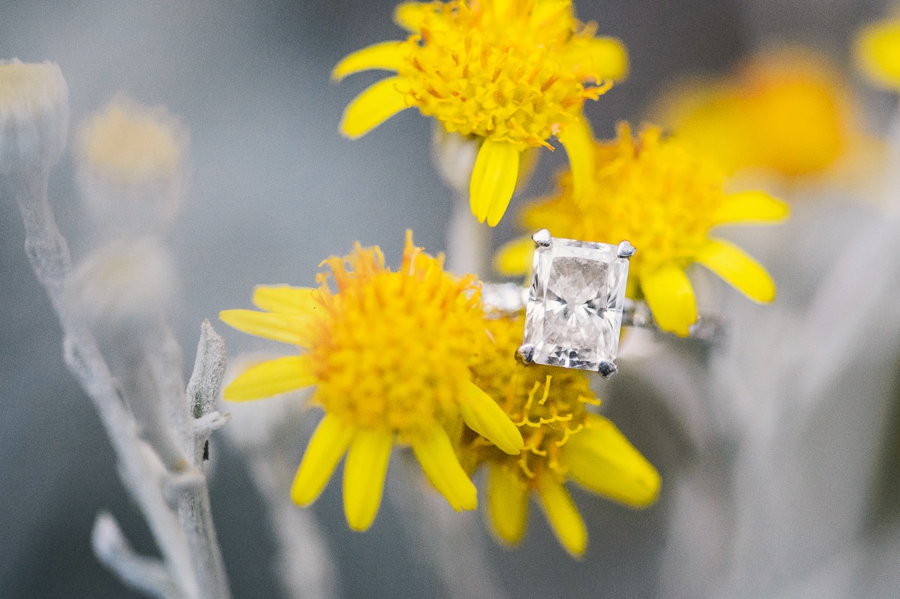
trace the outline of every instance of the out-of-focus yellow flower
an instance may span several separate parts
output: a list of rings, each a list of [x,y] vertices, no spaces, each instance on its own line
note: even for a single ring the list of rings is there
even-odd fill
[[[776,293],[775,284],[764,268],[735,245],[709,236],[710,229],[718,225],[775,222],[785,219],[790,211],[786,204],[758,190],[726,195],[722,188],[724,174],[718,165],[698,155],[676,138],[663,139],[657,127],[649,126],[634,140],[629,125],[621,124],[617,141],[597,144],[595,165],[585,194],[573,197],[570,174],[563,174],[558,194],[526,207],[523,213],[524,224],[530,230],[546,228],[555,236],[595,242],[616,243],[627,238],[638,250],[630,260],[628,297],[645,299],[660,329],[686,336],[697,317],[695,295],[684,269],[695,262],[708,268],[755,302],[772,302]],[[496,261],[497,270],[506,275],[524,274],[530,271],[533,245],[529,237],[509,243],[501,250]]]
[[[867,75],[875,82],[885,87],[900,91],[900,19],[890,19],[869,25],[861,30],[858,34],[855,41],[855,55],[860,66]]]
[[[717,160],[729,171],[750,168],[771,170],[790,177],[818,173],[827,169],[853,145],[854,137],[848,94],[837,73],[825,58],[807,50],[787,48],[757,56],[742,64],[732,76],[714,79],[692,79],[679,84],[660,100],[654,120],[674,130],[681,139],[694,145],[697,150]]]
[[[499,539],[510,544],[518,544],[524,536],[527,523],[529,495],[534,492],[558,539],[570,554],[577,557],[584,553],[587,541],[586,527],[565,486],[566,481],[572,481],[595,493],[635,508],[646,507],[657,499],[661,479],[654,468],[609,420],[586,411],[585,405],[601,403],[590,389],[590,380],[584,371],[537,365],[524,366],[515,360],[514,353],[522,338],[523,318],[492,319],[487,324],[494,343],[474,366],[476,384],[487,392],[515,422],[525,441],[521,454],[510,455],[499,450],[488,440],[468,430],[464,431],[458,451],[461,463],[470,472],[485,464],[488,468],[487,489],[489,523]]]
[[[330,291],[327,274],[319,274],[319,288],[258,287],[253,302],[264,311],[226,310],[219,315],[225,322],[245,332],[299,346],[307,352],[262,363],[239,375],[223,392],[226,400],[239,401],[262,398],[314,385],[313,399],[326,413],[310,441],[292,487],[292,500],[305,506],[317,499],[345,451],[344,502],[348,525],[355,530],[368,529],[380,504],[390,452],[394,443],[410,445],[428,478],[456,510],[476,508],[476,489],[459,464],[442,423],[460,418],[507,453],[517,454],[522,446],[521,434],[492,399],[473,382],[470,366],[486,339],[479,289],[472,276],[460,279],[442,271],[442,257],[434,258],[414,247],[409,233],[401,267],[396,273],[385,267],[382,253],[377,247],[365,249],[358,245],[348,257],[326,259],[338,291]]]
[[[627,73],[627,56],[619,40],[594,37],[596,24],[581,25],[574,17],[570,0],[462,0],[446,2],[406,3],[397,8],[395,19],[412,34],[406,40],[380,43],[347,56],[332,71],[336,80],[363,70],[382,69],[398,73],[371,86],[347,106],[340,128],[344,136],[358,138],[401,110],[415,106],[426,116],[435,116],[448,131],[482,139],[470,182],[471,210],[480,221],[496,226],[505,212],[516,185],[522,151],[542,145],[552,149],[547,140],[555,135],[567,150],[577,182],[592,162],[589,128],[581,113],[584,100],[596,99]]]
[[[111,179],[125,183],[142,183],[155,179],[170,177],[179,168],[183,151],[183,145],[180,139],[183,135],[172,119],[160,111],[149,109],[120,98],[115,100],[102,112],[95,115],[83,128],[81,134],[81,145],[85,159],[90,166]]]

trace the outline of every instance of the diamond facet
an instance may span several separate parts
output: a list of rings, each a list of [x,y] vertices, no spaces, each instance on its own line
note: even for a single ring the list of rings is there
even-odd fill
[[[534,255],[532,283],[526,309],[524,344],[534,345],[533,363],[597,371],[602,362],[614,362],[618,348],[629,263],[627,259],[619,257],[616,245],[557,238],[552,238],[548,245],[536,247]]]

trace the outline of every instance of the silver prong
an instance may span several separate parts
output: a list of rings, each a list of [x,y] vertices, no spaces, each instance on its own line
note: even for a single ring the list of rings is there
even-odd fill
[[[537,246],[542,247],[549,247],[551,243],[551,236],[550,232],[545,228],[543,228],[538,231],[532,235],[532,239]]]
[[[618,244],[617,249],[617,256],[620,258],[629,258],[636,253],[636,249],[628,240],[623,240]]]
[[[598,372],[606,379],[610,378],[614,374],[617,372],[617,367],[614,362],[604,360],[599,363],[598,368]]]
[[[523,344],[516,350],[516,356],[517,360],[526,365],[532,363],[535,349],[535,347],[533,344]]]

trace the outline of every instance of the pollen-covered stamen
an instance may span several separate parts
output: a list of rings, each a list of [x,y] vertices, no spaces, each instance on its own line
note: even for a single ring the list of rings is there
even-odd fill
[[[352,426],[366,429],[383,428],[395,431],[402,442],[412,442],[431,431],[442,417],[457,413],[462,386],[471,379],[468,369],[473,347],[477,347],[481,320],[479,291],[471,278],[458,279],[443,272],[441,259],[430,257],[408,243],[400,269],[396,273],[384,267],[384,257],[378,249],[364,249],[358,246],[348,258],[330,258],[323,263],[330,267],[336,291],[328,289],[327,277],[320,278],[320,295],[327,317],[316,320],[309,351],[310,361],[318,382],[315,398],[327,411]]]
[[[630,273],[636,281],[643,273],[654,271],[664,264],[675,261],[682,268],[691,262],[708,239],[710,229],[721,222],[719,215],[730,205],[731,197],[723,190],[724,172],[713,162],[693,152],[676,138],[664,138],[659,128],[647,127],[638,135],[633,135],[628,124],[621,124],[617,140],[596,144],[593,170],[585,186],[587,192],[575,198],[571,174],[560,178],[561,191],[555,198],[530,207],[525,214],[525,221],[530,228],[549,228],[558,236],[604,242],[626,239],[640,249],[630,260]],[[765,205],[784,206],[780,202],[766,198]]]
[[[566,444],[571,436],[576,434],[584,428],[584,402],[580,401],[578,396],[567,395],[565,387],[567,381],[559,381],[563,387],[559,391],[552,389],[554,375],[546,374],[543,384],[537,380],[528,394],[528,398],[521,408],[521,413],[518,423],[528,452],[523,452],[517,463],[526,478],[531,479],[548,469],[559,476],[565,475],[566,467],[560,464],[559,454],[560,448]],[[536,394],[541,389],[541,398],[535,401]]]
[[[465,442],[470,450],[479,454],[479,461],[499,462],[518,474],[523,484],[533,488],[539,477],[545,472],[562,482],[566,468],[560,452],[570,439],[582,431],[586,414],[585,405],[599,403],[590,388],[588,376],[583,372],[537,365],[523,366],[510,357],[522,335],[522,320],[497,319],[486,323],[496,350],[481,358],[474,368],[476,384],[491,395],[518,428],[524,442],[523,450],[517,456],[508,456],[470,436]]]
[[[612,80],[624,74],[626,60],[624,50],[617,42],[607,40],[602,57],[597,50],[594,25],[583,26],[575,20],[569,7],[551,14],[540,14],[526,2],[509,11],[500,10],[490,3],[470,4],[461,1],[411,6],[406,12],[415,12],[418,30],[403,44],[407,54],[397,73],[409,83],[408,97],[410,103],[418,106],[423,114],[437,117],[448,130],[510,143],[520,150],[541,145],[556,132],[567,127],[578,114],[585,99],[595,99],[609,88]]]

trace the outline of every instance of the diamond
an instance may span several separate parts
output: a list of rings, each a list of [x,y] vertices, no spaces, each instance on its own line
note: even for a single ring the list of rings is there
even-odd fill
[[[525,331],[523,345],[530,353],[531,361],[541,364],[597,371],[607,374],[615,371],[614,361],[617,353],[622,319],[629,263],[627,258],[619,257],[616,245],[551,237],[550,244],[536,246],[533,263],[533,278],[526,309]]]

